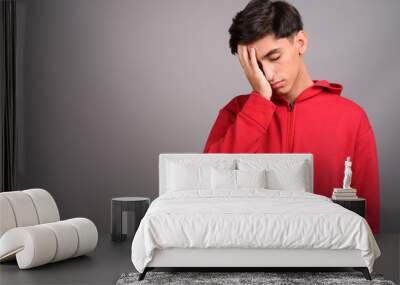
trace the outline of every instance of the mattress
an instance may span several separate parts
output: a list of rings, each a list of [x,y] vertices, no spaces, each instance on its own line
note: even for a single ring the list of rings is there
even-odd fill
[[[307,192],[283,190],[274,190],[258,188],[248,188],[239,190],[221,189],[217,191],[192,189],[181,191],[166,192],[153,201],[141,222],[132,242],[131,258],[136,269],[141,273],[152,259],[156,249],[179,248],[228,248],[281,249],[305,249],[360,250],[363,259],[370,272],[372,272],[374,261],[381,254],[369,226],[364,218],[334,203],[327,197]]]

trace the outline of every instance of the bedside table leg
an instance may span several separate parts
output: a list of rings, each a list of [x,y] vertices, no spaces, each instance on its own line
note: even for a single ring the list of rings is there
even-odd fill
[[[354,269],[358,271],[361,271],[366,279],[368,280],[372,280],[371,276],[367,267],[355,267]]]

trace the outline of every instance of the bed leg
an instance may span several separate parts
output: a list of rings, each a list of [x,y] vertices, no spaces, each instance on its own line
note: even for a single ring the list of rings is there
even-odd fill
[[[364,277],[368,280],[372,280],[371,276],[367,267],[358,267],[354,268],[355,270],[360,271],[363,273]]]
[[[146,267],[143,272],[139,274],[138,281],[139,281],[143,280],[148,270],[148,268]]]

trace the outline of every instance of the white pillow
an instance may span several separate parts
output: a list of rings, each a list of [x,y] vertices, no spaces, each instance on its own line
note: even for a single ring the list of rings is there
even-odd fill
[[[306,191],[307,183],[307,178],[304,169],[304,165],[299,164],[294,167],[285,169],[271,169],[267,171],[267,182],[268,180],[267,187],[268,189],[281,190]]]
[[[231,189],[235,190],[237,189],[236,176],[236,170],[230,169],[217,169],[213,167],[212,168],[211,173],[212,189],[216,190],[219,189]]]
[[[218,169],[212,168],[211,173],[212,189],[216,190],[221,189],[226,189],[237,190],[241,188],[266,188],[267,184],[266,177],[266,173],[265,169],[261,170],[238,170],[222,169]]]
[[[211,167],[206,166],[181,165],[172,162],[168,162],[168,168],[167,187],[168,191],[179,191],[191,189],[211,189]]]
[[[238,168],[241,170],[245,170],[266,169],[267,173],[267,189],[286,190],[293,190],[306,191],[311,188],[310,186],[312,182],[309,179],[310,171],[308,162],[305,160],[281,159],[260,159],[240,158],[238,161]]]
[[[237,176],[237,187],[240,188],[267,188],[267,180],[266,171],[267,170],[264,169],[260,170],[236,170]]]

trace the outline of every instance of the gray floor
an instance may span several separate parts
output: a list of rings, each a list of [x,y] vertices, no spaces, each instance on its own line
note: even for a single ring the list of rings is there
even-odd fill
[[[26,270],[19,270],[15,262],[9,262],[0,265],[0,285],[11,284],[115,284],[120,275],[124,272],[135,271],[130,259],[130,242],[115,243],[110,241],[109,235],[101,235],[99,241],[97,249],[90,255],[43,266],[34,269]],[[383,274],[385,278],[393,281],[398,284],[400,276],[400,234],[383,234],[375,236],[383,255],[375,262],[374,272]]]

